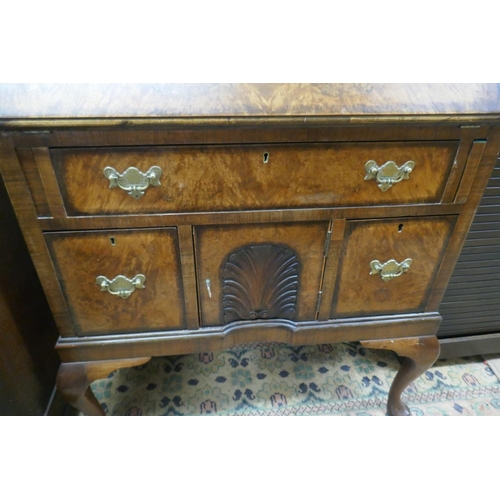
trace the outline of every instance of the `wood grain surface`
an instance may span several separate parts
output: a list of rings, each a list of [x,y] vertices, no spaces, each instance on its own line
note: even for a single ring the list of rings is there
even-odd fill
[[[363,83],[341,84],[310,84],[306,83],[284,84],[209,84],[63,84],[33,83],[29,84],[0,84],[0,118],[53,118],[120,117],[124,118],[173,116],[178,117],[250,116],[351,115],[390,115],[500,113],[500,84],[383,84]]]
[[[309,321],[293,322],[285,320],[274,320],[255,322],[238,322],[216,327],[202,328],[196,333],[187,330],[174,335],[167,332],[132,334],[118,337],[114,336],[59,339],[57,348],[63,362],[115,359],[145,356],[164,356],[225,350],[241,344],[256,342],[284,342],[295,346],[342,342],[350,342],[363,340],[386,339],[434,335],[442,319],[438,313],[396,315],[325,321],[326,322]]]
[[[44,187],[43,186],[38,166],[31,148],[17,148],[17,154],[27,182],[29,186],[30,193],[38,215],[40,217],[50,217],[51,213]]]
[[[26,242],[61,333],[57,348],[63,361],[85,364],[66,368],[68,376],[63,378],[67,399],[79,400],[90,413],[100,409],[87,397],[86,382],[105,369],[96,368],[89,379],[89,362],[103,360],[107,371],[117,361],[222,349],[246,342],[279,341],[296,345],[342,341],[383,341],[412,337],[434,338],[441,318],[437,310],[500,147],[500,84],[0,84],[0,166]],[[223,278],[239,284],[257,274],[261,300],[252,307],[259,320],[239,320],[224,326]],[[102,170],[109,165],[121,172],[132,165],[145,171],[155,164],[162,167],[161,186],[148,189],[138,201],[119,188],[110,189]],[[374,180],[365,181],[365,164],[370,159],[381,165],[391,159],[399,165],[411,160],[417,163],[410,177],[383,193]],[[267,289],[278,290],[285,279],[299,280],[294,314],[264,320]],[[146,289],[137,290],[126,300],[101,291],[94,279],[101,274],[111,279],[120,274],[130,277],[144,273]],[[378,275],[370,276],[370,261],[413,259],[409,272],[385,283]],[[279,281],[279,264],[269,267],[268,250],[284,247],[297,256],[298,264]],[[237,273],[223,273],[231,253],[263,245],[246,268],[236,258]],[[418,372],[408,363],[399,376],[398,391]],[[252,265],[271,272],[253,273]]]
[[[401,396],[403,392],[408,386],[433,365],[439,356],[440,348],[438,339],[433,335],[419,338],[410,338],[391,340],[378,340],[362,341],[361,344],[366,347],[378,349],[386,349],[394,351],[400,356],[404,358],[402,365],[393,381],[389,393],[387,408],[389,416],[412,416],[407,404],[402,401]]]
[[[413,203],[436,203],[440,201],[459,143],[451,142],[315,144],[240,146],[148,148],[56,149],[51,153],[62,190],[67,212],[71,215],[94,214],[147,213],[280,208],[311,208],[316,207]],[[161,186],[148,188],[143,197],[137,200],[118,187],[111,189],[103,171],[109,165],[121,174],[131,165],[146,173],[153,165],[162,168]],[[365,180],[365,164],[371,159],[381,166],[392,160],[400,166],[410,160],[416,163],[408,179],[395,184],[385,192],[381,191],[375,180]]]
[[[72,315],[77,333],[81,335],[87,335],[177,329],[185,327],[185,318],[178,246],[176,230],[169,228],[144,231],[139,230],[66,233],[52,233],[45,236],[53,257],[55,265]],[[131,279],[138,274],[146,275],[145,289],[136,289],[126,300],[101,290],[95,279],[102,274],[110,280],[121,274]]]
[[[177,228],[179,240],[180,257],[182,269],[182,276],[184,293],[187,328],[194,330],[199,328],[198,298],[197,293],[195,265],[194,249],[193,234],[193,230],[192,226],[181,226]]]
[[[380,124],[358,122],[354,123],[330,123],[324,124],[308,123],[314,119],[309,117],[304,125],[303,117],[299,123],[275,123],[278,119],[271,118],[253,119],[259,123],[236,123],[236,119],[218,119],[224,123],[212,125],[204,122],[193,127],[193,119],[179,120],[187,123],[175,123],[168,125],[165,119],[149,119],[147,126],[136,125],[131,121],[117,120],[122,125],[118,127],[106,126],[99,120],[94,120],[94,125],[85,125],[85,120],[72,121],[54,120],[32,120],[39,125],[26,130],[8,130],[17,148],[45,147],[50,148],[159,146],[174,145],[225,145],[302,143],[339,142],[442,141],[481,138],[486,138],[491,127],[490,121],[472,123],[469,116],[460,123],[455,123],[451,118],[440,121],[432,126],[425,126],[402,122],[400,117]],[[52,124],[56,122],[61,126],[42,128],[46,124]]]
[[[198,282],[202,322],[202,326],[220,325],[224,324],[222,301],[222,279],[223,267],[230,254],[247,245],[264,244],[283,245],[291,249],[299,259],[301,270],[299,278],[299,289],[296,318],[300,321],[315,319],[323,262],[325,243],[328,227],[328,222],[316,222],[318,223],[298,224],[220,226],[196,227],[196,247],[198,274]],[[210,293],[206,284],[206,279],[210,280]]]
[[[226,211],[199,213],[200,212],[171,214],[129,214],[125,216],[83,216],[53,219],[39,219],[38,224],[45,231],[108,229],[112,224],[112,228],[135,228],[164,227],[186,225],[225,225],[261,223],[301,222],[336,219],[349,219],[354,220],[366,218],[406,217],[419,216],[444,215],[458,214],[462,211],[463,204],[436,204],[412,205],[408,205],[353,207],[349,208],[299,209],[256,210],[246,211]]]
[[[443,252],[450,237],[456,217],[437,217],[435,218],[421,218],[368,221],[349,221],[346,225],[345,241],[340,264],[340,269],[331,317],[339,317],[398,312],[411,312],[423,310],[440,263]],[[384,263],[392,259],[401,262],[408,258],[412,259],[411,267],[407,272],[386,282],[378,274],[370,275],[370,261],[377,260]]]

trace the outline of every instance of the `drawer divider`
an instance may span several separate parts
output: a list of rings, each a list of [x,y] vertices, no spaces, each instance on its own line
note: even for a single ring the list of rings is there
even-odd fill
[[[199,328],[198,304],[195,271],[195,263],[193,243],[193,229],[191,225],[183,225],[178,227],[179,242],[181,265],[182,279],[184,294],[185,307],[187,326],[189,330],[195,330]]]
[[[317,319],[321,321],[325,321],[329,319],[338,269],[338,265],[346,222],[344,219],[332,221],[333,226],[330,226],[329,231],[331,231],[327,252],[325,256],[326,259],[320,294],[321,301],[319,305]]]

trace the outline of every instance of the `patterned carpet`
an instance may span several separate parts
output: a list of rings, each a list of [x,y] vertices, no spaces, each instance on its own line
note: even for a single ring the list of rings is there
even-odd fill
[[[134,368],[117,370],[106,379],[94,382],[91,387],[108,415],[308,415],[347,415],[356,416],[385,415],[388,389],[400,365],[397,356],[392,352],[366,349],[356,344],[321,345],[294,347],[283,344],[256,343],[217,353],[155,358],[145,365]],[[406,390],[403,398],[409,405],[412,415],[500,415],[500,380],[488,364],[480,356],[439,361]]]

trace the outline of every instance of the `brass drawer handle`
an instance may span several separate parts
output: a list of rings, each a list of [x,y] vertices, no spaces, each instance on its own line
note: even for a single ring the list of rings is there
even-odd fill
[[[114,279],[110,280],[104,276],[98,276],[96,279],[96,283],[101,287],[101,291],[108,291],[111,295],[116,295],[124,299],[129,297],[135,289],[144,289],[145,287],[144,282],[146,278],[141,274],[137,274],[134,278],[130,279],[122,275],[117,275]]]
[[[374,260],[370,263],[371,269],[370,275],[380,274],[381,278],[386,282],[408,271],[412,262],[412,259],[408,258],[403,261],[404,262],[399,263],[393,259],[390,260],[382,264],[378,260]]]
[[[408,161],[400,167],[393,161],[389,161],[379,167],[375,161],[369,160],[365,165],[366,176],[364,180],[369,180],[376,179],[379,188],[384,192],[391,188],[393,184],[397,183],[405,179],[409,179],[409,176],[415,166],[415,161]]]
[[[145,194],[145,190],[150,186],[160,186],[160,179],[162,172],[161,168],[158,166],[153,166],[145,173],[142,172],[134,166],[129,167],[121,174],[112,167],[110,166],[106,166],[103,171],[104,176],[110,181],[109,188],[119,187],[127,192],[131,196],[136,199],[140,198]]]

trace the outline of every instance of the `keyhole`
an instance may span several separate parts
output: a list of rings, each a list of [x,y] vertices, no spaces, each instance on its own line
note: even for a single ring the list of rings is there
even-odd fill
[[[112,246],[115,246],[116,242],[115,244],[115,238],[113,237],[111,237],[110,240]]]
[[[398,229],[398,233],[401,233],[403,230],[404,225],[403,224],[399,224]]]
[[[269,153],[267,152],[266,151],[263,155],[263,163],[266,164],[268,163],[269,159]]]

